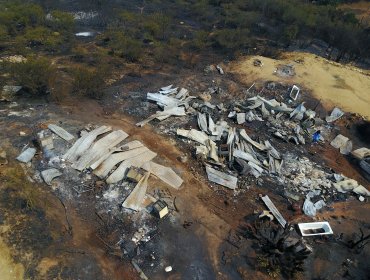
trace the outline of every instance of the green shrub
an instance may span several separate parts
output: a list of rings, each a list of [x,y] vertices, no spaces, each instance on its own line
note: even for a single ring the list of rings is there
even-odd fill
[[[141,40],[132,37],[119,30],[109,30],[105,35],[104,41],[107,41],[112,53],[122,57],[130,61],[137,61],[142,57],[143,53],[143,48]]]
[[[50,20],[49,20],[48,24],[51,28],[53,31],[57,31],[58,32],[63,33],[68,36],[68,35],[71,36],[74,30],[75,24],[74,19],[72,15],[66,12],[56,10],[51,12],[52,19]]]
[[[97,70],[92,70],[82,67],[75,69],[74,74],[73,91],[79,95],[96,99],[101,99],[103,96],[103,89],[105,82],[106,72],[104,67]]]
[[[11,63],[8,65],[10,72],[11,76],[17,84],[22,86],[33,95],[42,95],[50,92],[50,85],[55,76],[56,71],[54,67],[50,63],[48,59],[44,58],[30,58],[23,62],[17,63]]]

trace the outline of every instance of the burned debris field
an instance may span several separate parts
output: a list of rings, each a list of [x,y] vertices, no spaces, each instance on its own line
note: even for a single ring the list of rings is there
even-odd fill
[[[5,279],[328,279],[368,279],[370,248],[370,81],[368,44],[369,28],[366,16],[366,2],[358,1],[219,1],[109,1],[0,1],[0,278]]]

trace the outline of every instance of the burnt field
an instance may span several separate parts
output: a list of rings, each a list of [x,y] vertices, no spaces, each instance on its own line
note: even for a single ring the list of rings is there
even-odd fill
[[[302,3],[298,0],[280,1],[109,1],[46,0],[21,3],[9,1],[0,2],[0,39],[0,271],[1,279],[332,279],[367,279],[369,274],[370,232],[369,198],[370,190],[369,72],[352,65],[366,65],[368,33],[357,19],[334,4]],[[346,65],[332,61],[352,62]]]
[[[231,74],[220,75],[218,71],[191,73],[184,69],[174,77],[168,72],[142,74],[138,77],[128,76],[110,86],[104,99],[99,101],[75,99],[63,105],[19,97],[9,103],[1,103],[2,149],[7,151],[8,164],[1,167],[2,173],[1,206],[4,214],[3,225],[9,228],[1,237],[7,244],[16,246],[12,254],[17,262],[27,267],[25,275],[31,278],[49,277],[95,279],[138,279],[138,273],[132,265],[133,260],[150,280],[171,277],[182,279],[260,279],[274,277],[295,277],[301,279],[328,278],[366,279],[368,248],[365,240],[361,243],[361,230],[366,238],[369,227],[368,215],[358,214],[369,212],[367,197],[364,202],[358,201],[356,194],[344,194],[319,184],[331,183],[330,173],[342,174],[368,187],[364,172],[350,156],[343,155],[328,143],[340,132],[352,139],[354,147],[366,146],[361,129],[363,122],[359,116],[347,113],[333,124],[321,126],[325,142],[312,144],[310,136],[304,135],[306,143],[297,145],[294,141],[286,141],[272,136],[275,130],[290,132],[295,121],[264,118],[257,108],[254,114],[264,119],[237,124],[235,119],[227,117],[232,110],[243,112],[248,104],[247,99],[257,95],[283,102],[289,101],[290,83],[260,82],[251,88],[245,86]],[[34,175],[44,169],[50,157],[41,146],[30,165],[21,166],[15,159],[24,145],[32,144],[38,133],[50,123],[58,124],[74,135],[87,126],[109,125],[124,131],[159,155],[159,163],[172,167],[184,181],[180,189],[176,190],[154,178],[150,179],[148,192],[167,201],[170,212],[165,218],[159,219],[143,211],[137,212],[125,209],[120,206],[133,186],[122,182],[110,185],[88,172],[79,174],[62,165],[58,167],[64,174],[48,186]],[[195,143],[175,134],[178,129],[198,129],[197,112],[211,116],[215,123],[224,119],[230,126],[245,130],[254,141],[269,140],[272,145],[284,158],[280,176],[265,173],[257,178],[253,175],[238,175],[238,171],[216,163],[215,168],[235,175],[239,178],[237,190],[232,190],[208,181],[204,166],[213,163],[195,154]],[[197,96],[189,105],[197,111],[181,117],[171,117],[160,122],[155,120],[143,127],[134,125],[158,111],[158,106],[146,99],[146,93],[155,91],[167,84],[188,88],[191,95]],[[303,242],[310,252],[303,258],[290,252],[282,245],[276,245],[285,258],[276,258],[273,242],[260,230],[282,233],[279,224],[274,221],[260,228],[258,215],[266,209],[258,194],[268,195],[293,229],[281,235],[282,242]],[[314,199],[324,198],[326,206],[317,212],[313,219],[302,212],[305,195],[311,189],[301,189],[307,180],[313,180],[315,189],[326,190]],[[302,238],[295,223],[327,220],[333,229],[334,235]],[[307,108],[315,109],[318,118],[324,118],[329,114],[319,102],[307,94],[308,90],[289,106],[293,108],[304,101]],[[62,139],[54,139],[54,154],[63,153],[68,148]],[[17,187],[17,182],[34,180],[31,193],[27,184],[22,188]],[[223,110],[202,105],[205,98],[213,106],[223,104]],[[303,260],[288,268],[284,263],[291,259]],[[166,266],[172,266],[172,272],[164,272]],[[218,89],[210,94],[209,87]],[[267,240],[261,244],[261,235]],[[141,241],[132,241],[133,236]],[[32,254],[32,258],[21,257]]]

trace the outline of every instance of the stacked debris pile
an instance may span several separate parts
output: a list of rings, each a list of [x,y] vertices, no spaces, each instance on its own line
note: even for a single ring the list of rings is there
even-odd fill
[[[63,200],[79,197],[83,194],[97,194],[96,213],[99,217],[113,214],[114,219],[122,220],[122,211],[126,212],[126,219],[132,219],[134,226],[123,229],[121,241],[123,248],[132,240],[136,245],[131,248],[136,250],[137,246],[150,240],[149,235],[156,230],[158,219],[167,216],[174,208],[172,200],[166,202],[156,189],[148,191],[149,179],[152,175],[174,189],[179,189],[183,182],[173,169],[159,164],[152,161],[158,154],[148,149],[144,144],[137,140],[127,141],[129,135],[122,130],[114,130],[109,126],[88,126],[80,132],[80,137],[75,141],[76,137],[57,125],[51,124],[47,128],[37,133],[37,145],[33,147],[26,146],[16,160],[36,169],[34,178],[38,177],[39,181],[43,181],[54,189]],[[123,252],[131,253],[124,248]],[[139,230],[143,232],[134,233]]]
[[[211,91],[200,93],[198,97],[188,96],[188,90],[182,89],[178,92],[177,88],[166,87],[154,95],[148,92],[147,101],[154,101],[168,113],[168,108],[178,108],[183,105],[187,109],[184,113],[191,117],[191,129],[181,129],[181,123],[172,121],[169,134],[175,133],[178,139],[194,144],[196,157],[203,160],[208,180],[233,190],[238,189],[238,180],[246,181],[262,180],[267,176],[284,188],[287,196],[298,201],[303,197],[306,201],[303,208],[307,214],[314,216],[316,211],[326,205],[327,200],[341,190],[336,186],[337,182],[333,177],[336,173],[313,162],[309,158],[295,153],[305,150],[305,145],[321,145],[325,143],[325,139],[331,137],[332,123],[341,118],[344,114],[339,108],[335,108],[325,120],[318,117],[315,111],[306,107],[304,102],[299,101],[294,107],[290,107],[299,99],[300,88],[295,85],[287,90],[285,94],[289,104],[262,96],[258,93],[246,92],[250,97],[243,100],[234,100],[229,104],[212,105],[209,101],[216,95]],[[338,137],[332,141],[332,145],[339,148],[342,154],[349,154],[352,149],[352,143],[347,137],[336,141]],[[253,128],[258,123],[262,123],[256,127],[261,128],[261,133],[253,133]],[[286,148],[292,144],[297,145],[295,149]],[[198,129],[193,128],[194,118]],[[166,118],[172,114],[166,113]],[[368,195],[367,191],[361,194]],[[182,100],[177,99],[180,95]],[[283,153],[278,150],[283,149]]]

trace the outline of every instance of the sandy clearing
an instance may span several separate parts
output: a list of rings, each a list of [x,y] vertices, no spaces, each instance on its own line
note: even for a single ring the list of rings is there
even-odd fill
[[[355,14],[358,20],[359,20],[364,24],[370,25],[370,3],[367,1],[359,1],[361,2],[353,3],[349,3],[340,5],[338,8],[342,10],[349,11]]]
[[[281,59],[277,60],[260,56],[248,56],[230,65],[229,71],[240,76],[243,83],[250,84],[256,81],[264,81],[268,80],[300,85],[312,91],[313,95],[317,98],[322,100],[324,106],[329,110],[334,106],[338,106],[345,111],[361,114],[369,120],[370,116],[370,75],[369,71],[363,70],[348,66],[342,65],[314,55],[306,53],[300,53],[285,53]],[[296,73],[294,77],[279,77],[274,73],[278,65],[286,65],[288,64],[293,65]],[[263,62],[263,67],[257,67],[253,66],[253,61],[257,58]],[[299,59],[304,62],[298,63]]]
[[[0,238],[0,271],[1,279],[6,280],[18,280],[23,279],[24,271],[24,269],[22,265],[14,262],[11,255],[10,249]]]

